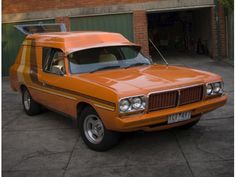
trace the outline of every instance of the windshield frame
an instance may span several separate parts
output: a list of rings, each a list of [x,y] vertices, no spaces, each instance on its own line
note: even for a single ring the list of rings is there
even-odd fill
[[[71,69],[71,63],[69,57],[69,55],[73,53],[82,51],[86,50],[95,49],[103,48],[114,47],[132,47],[137,49],[138,53],[139,56],[140,54],[143,58],[147,59],[147,60],[149,63],[145,65],[136,66],[136,67],[145,66],[153,65],[153,61],[148,57],[143,54],[141,50],[141,46],[135,45],[114,45],[116,46],[111,45],[113,46],[108,46],[96,47],[88,48],[81,50],[74,51],[66,55],[67,60],[68,64],[68,72],[72,75],[76,75],[92,73],[96,73],[97,71],[91,71],[83,72],[73,73]],[[131,67],[123,66],[124,67],[119,66],[121,67],[113,68],[110,69],[98,70],[99,73],[99,71],[103,71],[119,69],[127,69]],[[128,59],[126,60],[130,60],[132,59]],[[109,65],[112,66],[114,65]],[[109,66],[108,64],[107,66]]]

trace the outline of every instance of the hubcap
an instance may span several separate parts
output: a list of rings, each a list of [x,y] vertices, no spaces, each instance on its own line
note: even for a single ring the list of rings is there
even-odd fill
[[[29,110],[30,109],[30,105],[31,99],[28,91],[25,91],[24,96],[24,106],[26,110]]]
[[[84,126],[84,132],[86,137],[91,143],[96,144],[100,143],[102,141],[104,134],[104,129],[102,121],[95,115],[89,115],[85,118],[83,128]]]

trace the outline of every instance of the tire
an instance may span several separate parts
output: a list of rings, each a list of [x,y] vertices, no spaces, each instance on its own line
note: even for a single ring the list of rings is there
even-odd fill
[[[29,92],[27,88],[24,88],[22,91],[22,101],[23,107],[26,113],[31,116],[36,115],[40,113],[41,113],[42,110],[41,105],[36,102],[32,99],[32,97]]]
[[[91,149],[97,151],[105,151],[110,149],[118,143],[120,138],[120,133],[111,131],[106,129],[102,121],[99,116],[96,112],[92,107],[85,107],[87,108],[83,109],[78,121],[79,125],[79,128],[81,136],[86,145]]]
[[[178,128],[185,129],[189,129],[193,127],[194,126],[199,122],[200,118],[199,119],[184,125],[183,125]]]

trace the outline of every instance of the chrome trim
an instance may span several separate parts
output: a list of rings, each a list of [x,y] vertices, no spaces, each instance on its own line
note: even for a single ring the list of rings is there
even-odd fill
[[[178,102],[176,107],[178,107],[179,106],[181,93],[180,90],[184,89],[189,88],[200,86],[204,87],[203,88],[203,92],[202,95],[203,93],[201,100],[206,100],[204,99],[208,98],[206,92],[206,85],[211,83],[199,83],[201,84],[196,84],[182,87],[178,87],[176,88],[163,90],[159,91],[149,92],[146,96],[144,95],[137,95],[125,97],[120,98],[118,101],[118,107],[120,102],[123,98],[124,99],[135,97],[144,97],[144,98],[146,101],[146,105],[144,110],[138,110],[133,112],[125,113],[120,113],[120,111],[118,108],[119,116],[123,116],[127,114],[133,114],[142,112],[144,113],[148,113],[149,107],[149,97],[151,94],[155,94],[167,92],[172,91],[177,91],[178,93]],[[220,82],[224,83],[221,79],[220,81],[210,82],[213,83]],[[224,95],[224,91],[221,95],[222,96]]]
[[[146,112],[147,108],[147,100],[148,102],[147,96],[143,94],[144,95],[137,95],[131,96],[123,97],[118,100],[118,109],[117,109],[120,116],[122,116],[127,114],[131,115],[129,114],[134,114],[142,112]],[[120,101],[124,99],[134,98],[135,97],[143,97],[145,101],[146,104],[144,109],[136,110],[128,112],[120,112]]]
[[[180,103],[181,91],[180,92],[181,89],[176,90],[178,91],[178,96],[177,100],[178,98],[177,102],[177,106],[176,107],[180,105]]]
[[[171,91],[176,91],[187,88],[191,88],[192,87],[205,85],[205,83],[201,83],[203,84],[196,84],[189,86],[179,87],[171,89],[163,90],[159,91],[151,92],[148,93],[147,97],[149,97],[149,95],[159,93]]]
[[[212,85],[216,83],[221,83],[222,87],[222,93],[215,93],[217,94],[208,95],[206,89],[205,90],[205,94],[204,98],[206,99],[216,96],[220,96],[224,95],[225,91],[224,90],[224,84],[223,80],[218,81],[210,82],[209,82],[205,84],[205,88],[207,88],[207,85]]]
[[[149,101],[149,97],[147,96],[145,96],[146,101],[146,105],[145,108],[144,113],[148,113],[148,109]]]
[[[120,102],[122,99],[126,99],[136,97],[145,97],[145,95],[143,94],[141,95],[137,95],[124,97],[119,98],[118,102]]]
[[[163,92],[177,91],[178,93],[178,100],[176,108],[177,107],[179,106],[180,98],[180,90],[193,87],[202,86],[204,87],[205,83],[201,83],[203,84],[196,84],[188,86],[180,87],[175,88],[171,89],[164,90],[153,92],[148,93],[147,98],[149,101],[149,96],[152,94],[165,93]],[[147,105],[147,113],[149,109]],[[203,100],[203,99],[204,98],[200,99]]]

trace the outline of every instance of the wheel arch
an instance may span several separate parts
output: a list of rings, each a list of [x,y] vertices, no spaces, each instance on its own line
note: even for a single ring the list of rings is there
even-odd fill
[[[76,109],[77,107],[77,119],[79,119],[82,112],[86,107],[90,107],[96,111],[97,112],[95,108],[89,103],[84,101],[82,101],[78,103]]]
[[[23,93],[23,91],[27,89],[26,85],[22,84],[21,84],[19,88],[20,92]]]

